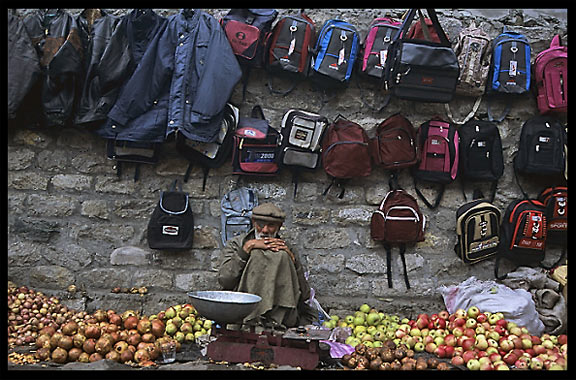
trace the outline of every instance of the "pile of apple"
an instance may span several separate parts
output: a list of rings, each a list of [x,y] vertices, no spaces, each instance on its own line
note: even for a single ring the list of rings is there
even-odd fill
[[[157,318],[165,323],[165,331],[167,335],[172,337],[180,343],[187,342],[193,342],[201,336],[211,334],[212,321],[198,315],[197,310],[190,304],[179,304],[171,306],[155,315],[150,316],[151,319]]]
[[[361,343],[368,347],[382,347],[385,340],[392,340],[396,338],[395,334],[402,322],[399,316],[387,314],[371,307],[367,304],[363,304],[354,313],[341,318],[336,315],[331,316],[330,320],[323,322],[323,326],[331,329],[337,327],[350,328],[351,335],[346,339],[345,343],[354,347]],[[409,322],[406,318],[405,322]]]
[[[471,370],[507,370],[511,368],[538,370],[565,370],[567,366],[567,335],[563,334],[557,336],[548,334],[540,336],[531,335],[527,329],[505,319],[502,313],[481,312],[477,307],[473,306],[465,310],[461,308],[450,314],[445,310],[435,314],[419,314],[415,320],[403,320],[395,333],[395,338],[417,352],[423,351],[434,354],[440,358],[450,358],[453,365],[464,365]]]

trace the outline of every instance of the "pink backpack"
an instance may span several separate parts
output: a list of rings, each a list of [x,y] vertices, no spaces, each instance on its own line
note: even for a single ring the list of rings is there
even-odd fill
[[[567,60],[567,46],[562,46],[560,36],[556,35],[552,40],[549,48],[539,53],[534,62],[534,75],[536,83],[537,97],[537,102],[538,108],[541,114],[556,113],[567,113],[567,98],[568,84],[567,71],[568,67]]]
[[[393,41],[400,30],[401,22],[392,19],[388,17],[375,18],[370,24],[368,32],[362,47],[362,62],[360,72],[369,76],[381,79],[383,75],[385,62],[387,57],[387,53],[389,46]]]

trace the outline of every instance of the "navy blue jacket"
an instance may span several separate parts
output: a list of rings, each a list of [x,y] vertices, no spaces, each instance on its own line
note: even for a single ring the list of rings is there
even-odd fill
[[[117,140],[154,143],[163,142],[168,135],[177,131],[182,133],[186,138],[203,142],[214,142],[218,135],[225,105],[242,74],[240,67],[223,30],[217,20],[209,14],[199,10],[184,9],[177,14],[169,17],[164,27],[152,41],[138,66],[120,94],[113,108],[108,114],[108,119],[105,128]]]

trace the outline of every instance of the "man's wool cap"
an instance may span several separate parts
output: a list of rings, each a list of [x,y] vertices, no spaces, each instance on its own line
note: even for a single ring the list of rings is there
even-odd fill
[[[264,203],[257,206],[253,209],[252,214],[253,219],[270,222],[283,222],[286,216],[284,212],[278,207],[271,203]]]

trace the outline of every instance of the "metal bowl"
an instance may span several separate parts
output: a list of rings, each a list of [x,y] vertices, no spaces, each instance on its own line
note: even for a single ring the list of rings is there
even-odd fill
[[[246,316],[251,313],[261,300],[260,296],[254,294],[230,291],[195,291],[187,294],[191,298],[191,302],[201,316],[214,321],[220,324],[235,323],[241,323]]]

